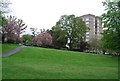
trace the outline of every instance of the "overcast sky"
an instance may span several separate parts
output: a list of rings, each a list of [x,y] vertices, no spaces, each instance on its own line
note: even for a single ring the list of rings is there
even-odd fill
[[[104,8],[102,2],[106,0],[10,0],[12,4],[10,7],[12,10],[12,11],[11,15],[15,16],[19,19],[22,19],[28,26],[26,33],[30,33],[29,30],[29,28],[34,27],[39,29],[46,28],[44,29],[49,29],[53,26],[54,26],[57,21],[59,20],[61,15],[66,15],[64,14],[68,15],[75,14],[73,15],[80,16],[86,14],[93,14],[97,16],[100,16],[103,12],[104,14]]]

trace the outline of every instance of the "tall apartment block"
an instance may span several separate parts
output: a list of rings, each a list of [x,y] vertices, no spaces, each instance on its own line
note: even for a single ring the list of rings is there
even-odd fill
[[[101,22],[99,18],[97,18],[99,17],[91,14],[88,14],[80,16],[83,20],[84,21],[86,22],[86,26],[89,28],[86,33],[86,41],[88,41],[92,38],[95,38],[100,39],[101,38],[101,34],[100,34],[103,30]]]

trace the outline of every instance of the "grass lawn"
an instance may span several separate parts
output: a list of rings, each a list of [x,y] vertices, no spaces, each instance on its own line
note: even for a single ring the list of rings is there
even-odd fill
[[[2,53],[1,51],[2,54],[14,49],[15,48],[21,46],[17,44],[3,44],[1,45],[2,47]]]
[[[101,55],[86,53],[69,51],[59,50],[43,48],[33,47],[26,47],[22,49],[22,50],[15,54],[8,57],[3,57],[3,68],[2,72],[3,74],[2,78],[5,79],[118,79],[118,57],[114,56]]]

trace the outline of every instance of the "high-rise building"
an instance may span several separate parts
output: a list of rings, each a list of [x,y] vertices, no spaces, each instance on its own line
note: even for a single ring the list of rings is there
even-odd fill
[[[92,38],[95,38],[100,39],[101,38],[101,34],[100,34],[103,30],[101,22],[98,16],[96,16],[91,14],[88,14],[80,16],[83,20],[84,22],[85,20],[86,25],[88,28],[87,32],[86,33],[86,41],[88,41]]]

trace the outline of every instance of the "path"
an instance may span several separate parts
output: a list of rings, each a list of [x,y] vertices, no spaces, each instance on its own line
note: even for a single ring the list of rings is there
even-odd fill
[[[27,46],[20,46],[22,47],[18,47],[12,50],[1,55],[0,56],[0,57],[4,57],[9,56],[13,54],[14,54],[19,51],[23,48]]]

